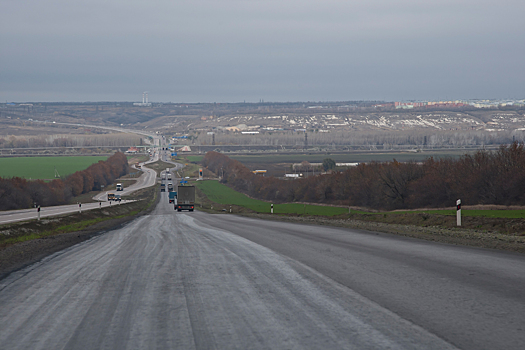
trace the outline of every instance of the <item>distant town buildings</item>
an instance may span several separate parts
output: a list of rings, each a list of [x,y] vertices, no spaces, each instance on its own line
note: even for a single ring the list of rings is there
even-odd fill
[[[407,102],[394,102],[394,107],[397,109],[429,108],[446,108],[467,107],[469,106],[477,108],[495,108],[509,106],[516,106],[520,107],[525,106],[525,100],[468,100],[466,101],[456,100],[454,101],[429,101]],[[389,104],[380,104],[373,106],[377,108],[384,107],[389,107]]]
[[[395,102],[394,104],[396,109],[402,109],[423,108],[425,107],[430,108],[440,108],[461,107],[465,107],[470,105],[461,101],[439,101],[437,102]]]

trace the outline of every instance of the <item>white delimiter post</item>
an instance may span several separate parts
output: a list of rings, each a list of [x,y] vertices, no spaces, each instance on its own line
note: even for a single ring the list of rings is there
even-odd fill
[[[271,204],[271,214],[273,214],[273,204]]]
[[[456,202],[457,214],[457,226],[461,226],[461,201],[459,198]]]

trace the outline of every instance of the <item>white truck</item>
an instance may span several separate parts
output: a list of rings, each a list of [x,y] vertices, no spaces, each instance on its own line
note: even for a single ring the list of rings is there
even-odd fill
[[[123,191],[123,185],[121,183],[117,183],[116,186],[116,191]]]

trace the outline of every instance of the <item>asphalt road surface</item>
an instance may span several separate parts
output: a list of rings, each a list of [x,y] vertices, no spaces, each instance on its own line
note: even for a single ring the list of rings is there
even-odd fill
[[[80,207],[78,204],[56,206],[42,207],[40,213],[40,218],[55,216],[80,212],[108,207],[118,205],[134,202],[130,200],[123,200],[120,202],[116,202],[110,203],[110,202],[86,203],[82,203]],[[6,224],[14,222],[36,219],[38,218],[38,213],[36,208],[31,209],[27,209],[7,211],[0,211],[0,224]]]
[[[159,205],[151,215],[143,216],[125,226],[60,252],[30,267],[12,274],[0,282],[0,347],[7,349],[171,349],[260,349],[447,349],[457,347],[467,349],[521,349],[525,343],[525,259],[522,255],[436,244],[381,234],[366,233],[352,230],[276,222],[239,217],[227,214],[176,213],[164,193]]]
[[[148,161],[141,163],[141,170],[143,173],[137,180],[135,183],[128,187],[124,187],[123,191],[105,191],[100,193],[93,197],[94,200],[103,201],[107,201],[107,193],[110,192],[117,194],[124,195],[128,195],[140,189],[150,187],[156,185],[157,174],[155,170],[143,166],[148,164],[153,163],[159,160],[158,152],[155,152],[155,155]]]

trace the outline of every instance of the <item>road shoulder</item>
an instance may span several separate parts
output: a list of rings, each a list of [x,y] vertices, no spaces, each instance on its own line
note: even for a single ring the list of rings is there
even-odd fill
[[[494,249],[525,253],[525,236],[521,235],[510,235],[494,232],[488,232],[481,230],[432,226],[427,227],[414,225],[386,223],[348,219],[306,216],[290,216],[265,214],[243,213],[243,216],[258,218],[266,220],[273,220],[290,222],[302,224],[327,226],[342,227],[367,231],[371,233],[378,232],[449,244],[459,245],[483,248]]]
[[[18,232],[26,232],[30,230],[47,234],[43,237],[12,244],[0,244],[0,281],[12,273],[37,262],[49,255],[123,226],[140,216],[148,214],[155,208],[160,196],[152,196],[156,191],[152,188],[147,191],[151,193],[151,198],[146,198],[130,204],[105,208],[100,211],[96,210],[86,211],[81,214],[67,215],[47,219],[43,219],[39,222],[33,221],[0,226],[0,235],[7,236],[16,236]],[[105,216],[103,221],[97,222],[84,228],[70,232],[59,233],[60,230],[76,223],[88,222]],[[54,230],[57,232],[48,234]]]

